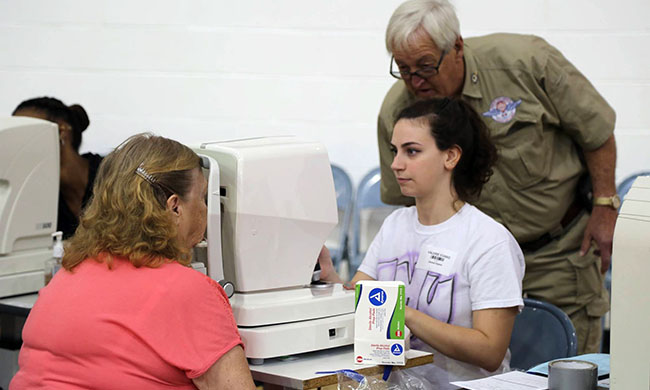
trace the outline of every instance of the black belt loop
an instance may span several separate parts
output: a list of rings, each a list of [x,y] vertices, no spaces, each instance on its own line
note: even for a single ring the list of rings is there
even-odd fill
[[[523,252],[534,252],[543,247],[561,235],[560,233],[576,219],[584,208],[583,205],[579,199],[575,198],[574,200],[565,213],[560,222],[561,229],[555,229],[560,231],[558,232],[548,232],[534,240],[519,244]]]

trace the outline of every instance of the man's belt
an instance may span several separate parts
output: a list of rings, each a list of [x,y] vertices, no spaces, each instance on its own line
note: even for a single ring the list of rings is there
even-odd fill
[[[548,232],[534,240],[519,244],[523,252],[534,252],[543,247],[558,237],[559,237],[559,234],[552,234]],[[582,204],[578,199],[574,199],[573,203],[569,207],[565,214],[560,221],[561,228],[563,229],[570,225],[580,214],[584,208]]]

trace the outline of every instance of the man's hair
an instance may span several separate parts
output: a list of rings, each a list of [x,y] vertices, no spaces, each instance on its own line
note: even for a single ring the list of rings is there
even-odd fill
[[[460,25],[453,6],[448,0],[407,0],[396,9],[391,17],[386,30],[386,48],[391,54],[396,50],[403,50],[407,47],[410,36],[420,28],[429,35],[438,48],[442,51],[449,51],[460,34]]]
[[[62,263],[64,268],[71,270],[89,257],[112,266],[112,256],[124,257],[137,267],[143,266],[156,267],[171,259],[185,265],[190,263],[190,252],[179,240],[176,225],[166,207],[166,200],[174,193],[184,200],[191,190],[195,175],[200,174],[200,159],[191,149],[173,140],[151,134],[139,134],[129,138],[103,159],[93,189],[93,196],[88,206],[82,213],[79,226],[67,245]]]

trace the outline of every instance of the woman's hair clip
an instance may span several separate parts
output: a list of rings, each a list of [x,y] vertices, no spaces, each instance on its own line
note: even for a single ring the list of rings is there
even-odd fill
[[[143,164],[145,163],[141,163],[135,171],[135,174],[141,177],[151,184],[155,184],[156,180],[154,176],[150,174],[144,169]]]

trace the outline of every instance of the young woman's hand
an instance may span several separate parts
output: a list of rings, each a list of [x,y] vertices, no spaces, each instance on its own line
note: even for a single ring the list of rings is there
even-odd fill
[[[323,281],[338,283],[342,283],[342,281],[336,272],[331,257],[330,253],[326,246],[322,246],[321,250],[318,257],[318,262],[320,266],[321,271],[320,276],[320,280]]]
[[[344,282],[337,273],[332,261],[329,251],[324,245],[319,253],[318,262],[321,268],[320,279],[322,281],[333,283],[339,283],[343,284],[343,288],[347,290],[354,290],[356,283],[360,280],[375,280],[361,271],[357,271],[352,279],[348,282]]]

